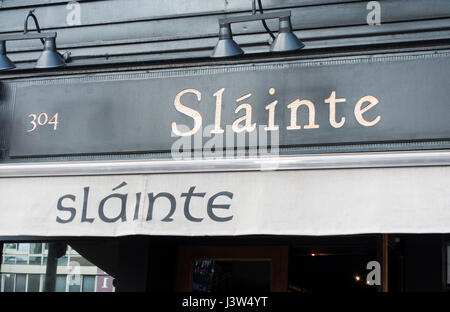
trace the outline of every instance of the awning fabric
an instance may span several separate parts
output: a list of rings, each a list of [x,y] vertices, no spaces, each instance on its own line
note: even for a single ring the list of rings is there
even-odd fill
[[[450,233],[450,166],[435,167],[375,168],[234,172],[188,173],[163,174],[0,178],[0,236],[118,236],[134,234],[196,236],[270,234],[281,235],[333,235],[371,233]]]

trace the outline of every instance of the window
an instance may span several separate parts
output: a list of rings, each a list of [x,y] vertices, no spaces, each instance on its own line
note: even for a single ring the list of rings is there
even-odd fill
[[[81,285],[79,284],[73,284],[71,285],[70,283],[69,288],[69,292],[80,292],[81,290]]]
[[[59,258],[57,262],[57,265],[60,266],[67,266],[68,262],[68,257],[66,256]]]
[[[450,285],[450,244],[448,244],[447,247],[447,285]]]
[[[80,256],[71,256],[70,258],[70,262],[76,262],[81,266],[95,266],[91,263],[86,259]]]
[[[77,274],[78,275],[69,275],[69,292],[80,292],[81,290],[81,275]]]
[[[28,253],[29,249],[29,244],[27,243],[19,243],[18,246],[19,244],[18,249],[18,251],[22,253]]]
[[[32,265],[41,265],[41,259],[43,258],[35,256],[30,256],[29,259],[29,264]]]
[[[17,244],[15,243],[9,243],[5,244],[5,249],[9,249],[16,250],[17,248]]]
[[[28,277],[28,286],[27,291],[30,292],[39,292],[40,288],[40,282],[41,276],[38,274],[29,274]]]
[[[42,243],[31,243],[30,246],[30,254],[41,254],[42,252]]]
[[[15,292],[25,292],[26,286],[26,274],[16,274],[16,279]]]
[[[1,260],[4,265],[0,267],[0,292],[39,292],[44,291],[45,285],[45,276],[48,254],[48,244],[41,242],[34,242],[32,243],[8,243],[3,245],[3,252]],[[96,291],[109,292],[115,291],[112,283],[113,278],[105,273],[98,275],[100,271],[96,266],[83,257],[74,249],[68,246],[66,254],[58,259],[57,264],[59,266],[58,273],[66,273],[55,276],[55,291],[60,292],[94,292]],[[97,290],[97,281],[106,287],[101,287]]]
[[[233,291],[240,292],[244,292],[250,290],[257,292],[268,292],[270,289],[270,281],[271,261],[245,261],[227,260],[223,261],[207,260],[194,260],[192,292],[229,292]]]
[[[3,259],[3,263],[6,264],[15,264],[15,257],[13,256],[4,256]]]
[[[28,260],[28,257],[26,256],[16,256],[16,264],[27,264]]]
[[[288,248],[284,246],[181,246],[178,250],[178,267],[180,271],[177,278],[176,291],[196,291],[207,292],[212,291],[227,292],[235,290],[238,291],[244,291],[251,289],[264,292],[269,291],[286,291],[288,283],[288,273],[287,269],[288,253]],[[249,274],[256,278],[248,279]]]
[[[94,292],[95,290],[95,276],[90,276],[84,275],[83,278],[83,284],[82,291],[85,292]]]
[[[4,274],[4,292],[14,292],[15,274]]]
[[[56,278],[56,283],[55,292],[65,292],[66,290],[66,280],[67,276],[65,275],[57,275]]]

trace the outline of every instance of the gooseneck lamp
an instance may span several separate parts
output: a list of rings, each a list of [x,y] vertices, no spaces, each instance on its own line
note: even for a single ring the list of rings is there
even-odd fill
[[[57,52],[55,38],[46,38],[45,41],[44,45],[44,49],[36,64],[35,68],[56,68],[65,66],[65,63],[61,55]]]
[[[224,24],[220,24],[219,36],[219,40],[216,45],[213,52],[212,57],[227,57],[241,55],[245,53],[239,46],[232,38],[231,26],[228,22]]]
[[[37,61],[35,68],[56,68],[65,66],[64,58],[57,52],[56,43],[57,32],[41,32],[37,18],[34,14],[34,10],[30,10],[25,20],[23,34],[17,35],[6,35],[0,36],[0,71],[13,69],[15,66],[7,56],[6,53],[6,42],[14,40],[23,40],[40,39],[44,46],[43,52]],[[37,33],[32,34],[28,32],[28,22],[29,18],[32,18],[36,26]]]
[[[6,53],[6,43],[3,39],[1,42],[0,40],[0,70],[7,70],[15,68],[15,66],[7,56]]]
[[[255,0],[253,0],[252,10],[252,14],[250,15],[219,19],[219,39],[211,56],[213,58],[231,57],[241,55],[244,53],[237,43],[232,39],[231,24],[236,23],[256,21],[262,21],[264,27],[269,34],[274,39],[270,47],[270,52],[281,52],[296,51],[302,49],[305,45],[295,35],[292,31],[291,18],[291,11],[283,11],[271,13],[263,13],[261,0],[258,1],[260,12],[258,15],[256,12]],[[274,19],[279,18],[279,30],[277,36],[275,37],[267,26],[265,22],[266,19]]]
[[[279,19],[279,32],[277,36],[271,45],[270,50],[273,52],[277,52],[294,51],[302,49],[304,45],[293,33],[290,18],[285,16]]]

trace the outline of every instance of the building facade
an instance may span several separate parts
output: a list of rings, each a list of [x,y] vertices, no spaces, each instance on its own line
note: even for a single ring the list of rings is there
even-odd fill
[[[3,258],[1,270],[0,287],[0,292],[43,292],[44,290],[48,252],[48,243],[5,243],[3,247]],[[55,292],[110,292],[115,290],[112,284],[113,279],[94,265],[84,258],[68,245],[67,253],[58,259],[57,264]]]
[[[450,138],[448,92],[450,77],[450,0],[393,0],[371,1],[342,0],[230,1],[159,1],[130,0],[74,1],[2,0],[0,6],[0,238],[3,243],[1,290],[63,291],[290,291],[294,292],[341,291],[448,291],[449,280],[450,198],[446,189],[450,178]],[[73,275],[72,259],[80,260],[79,272]]]

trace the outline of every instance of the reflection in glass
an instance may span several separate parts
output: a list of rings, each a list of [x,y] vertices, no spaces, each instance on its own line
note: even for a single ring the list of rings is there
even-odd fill
[[[91,276],[85,275],[83,277],[83,284],[82,291],[85,292],[94,292],[95,290],[95,276]]]
[[[14,292],[14,286],[15,278],[15,274],[4,274],[4,292]]]
[[[450,245],[448,245],[447,248],[447,284],[450,284]]]
[[[266,292],[270,291],[270,261],[230,261],[200,260],[194,261],[192,290],[195,292],[229,292],[233,291],[242,292]]]
[[[41,254],[42,252],[42,243],[31,243],[30,246],[30,254]]]
[[[93,264],[86,259],[80,256],[71,256],[70,259],[71,262],[76,262],[81,266],[94,266]]]
[[[26,256],[16,256],[16,264],[27,264],[28,260],[28,257]]]
[[[40,275],[38,274],[29,274],[28,277],[28,286],[27,291],[30,292],[39,292],[40,288]]]
[[[17,244],[15,243],[6,243],[5,245],[5,249],[11,249],[16,250],[17,248]]]
[[[41,257],[34,256],[30,256],[29,259],[29,264],[32,265],[41,265]]]
[[[81,290],[81,275],[79,274],[71,274],[73,275],[69,275],[69,292],[80,292]]]
[[[15,264],[15,257],[13,256],[4,256],[3,259],[3,263],[6,264]]]
[[[26,275],[24,274],[16,274],[16,279],[15,292],[25,292],[26,286]]]
[[[75,285],[69,285],[69,292],[80,292],[81,290],[81,286],[79,283],[78,285],[74,284]]]
[[[8,291],[12,292],[22,291],[35,292],[44,291],[45,283],[45,273],[47,269],[47,264],[48,244],[43,242],[33,243],[8,243],[3,245],[2,264],[0,268],[0,292]],[[68,247],[65,256],[58,258],[57,265],[61,267],[57,268],[57,273],[72,273],[68,275],[55,275],[55,290],[62,292],[87,292],[104,291],[109,292],[114,291],[114,287],[111,285],[112,277],[103,272],[92,263],[83,257],[74,249],[70,247]],[[103,282],[106,285],[104,289],[99,287],[98,291],[96,285]]]
[[[68,257],[66,256],[59,258],[57,264],[59,266],[67,266],[68,262]]]
[[[26,253],[28,253],[29,249],[29,244],[27,243],[19,243],[19,247],[18,248],[19,252]]]
[[[194,262],[193,283],[193,292],[211,292],[213,287],[214,271],[215,261],[209,260],[199,260]]]
[[[56,278],[56,283],[55,292],[65,292],[66,290],[66,275],[57,275]]]

